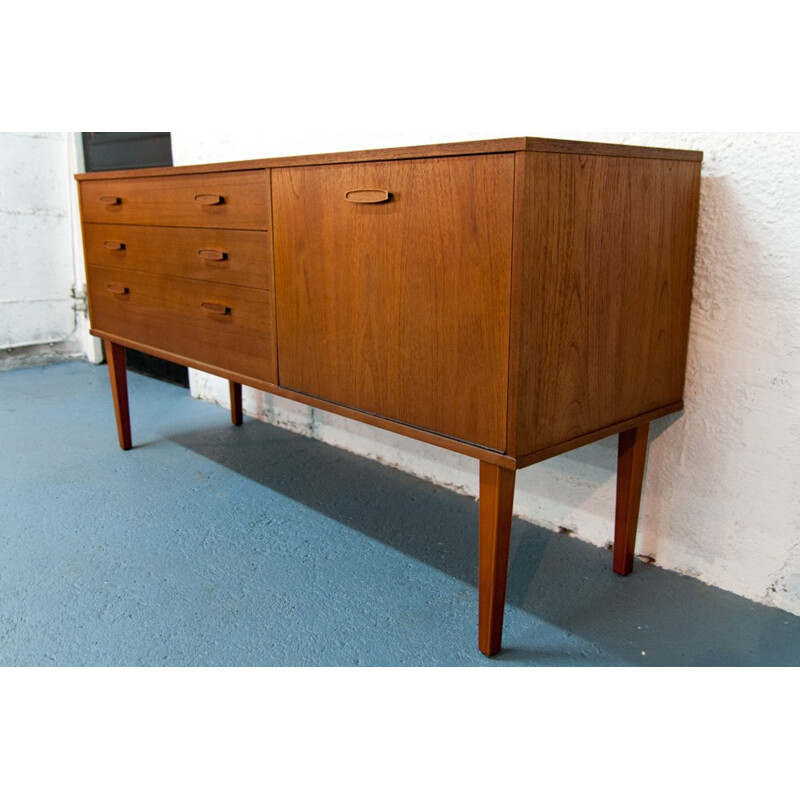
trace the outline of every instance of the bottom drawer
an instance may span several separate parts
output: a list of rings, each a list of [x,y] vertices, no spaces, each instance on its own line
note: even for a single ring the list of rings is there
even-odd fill
[[[277,383],[273,323],[273,294],[265,290],[90,265],[87,270],[90,314],[93,330],[99,335],[106,333],[166,351],[179,356],[271,383]]]

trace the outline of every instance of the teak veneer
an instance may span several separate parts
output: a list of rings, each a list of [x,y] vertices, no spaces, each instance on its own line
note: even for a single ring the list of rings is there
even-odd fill
[[[105,341],[121,448],[131,448],[124,351],[129,346],[230,380],[232,423],[242,424],[241,388],[244,384],[480,459],[479,560],[479,649],[490,656],[500,649],[516,470],[609,435],[620,434],[613,570],[631,572],[650,421],[682,408],[702,154],[698,152],[528,138],[519,138],[204,165],[78,175],[92,333]]]

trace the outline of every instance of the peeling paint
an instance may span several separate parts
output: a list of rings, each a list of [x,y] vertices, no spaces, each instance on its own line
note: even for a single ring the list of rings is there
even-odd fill
[[[783,594],[789,598],[800,593],[800,540],[790,549],[787,559],[781,567],[772,577],[764,600],[769,604],[779,605],[774,595]]]

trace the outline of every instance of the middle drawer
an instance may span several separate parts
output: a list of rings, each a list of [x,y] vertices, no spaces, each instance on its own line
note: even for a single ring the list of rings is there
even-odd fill
[[[269,232],[202,228],[198,229],[86,223],[83,228],[86,263],[96,265],[156,273],[263,289],[272,291],[272,271],[270,267],[271,240]]]

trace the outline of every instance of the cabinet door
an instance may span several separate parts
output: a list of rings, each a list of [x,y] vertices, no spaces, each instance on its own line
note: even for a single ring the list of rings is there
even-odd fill
[[[501,451],[505,450],[508,371],[513,153],[472,156],[272,169],[279,370],[280,386],[414,426]]]

